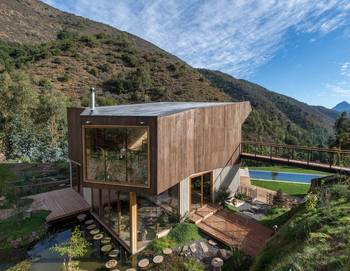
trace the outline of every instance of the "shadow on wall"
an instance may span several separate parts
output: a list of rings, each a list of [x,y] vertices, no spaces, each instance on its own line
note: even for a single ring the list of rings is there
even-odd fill
[[[229,166],[226,167],[221,169],[217,169],[213,171],[214,187],[214,201],[216,201],[219,196],[219,194],[223,192],[227,192],[229,196],[233,196],[236,192],[237,191],[240,184],[240,179],[239,172],[240,166],[238,163],[237,165]]]

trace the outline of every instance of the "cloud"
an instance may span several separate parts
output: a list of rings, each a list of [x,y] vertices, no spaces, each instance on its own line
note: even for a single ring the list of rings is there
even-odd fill
[[[330,92],[326,94],[330,95],[329,94],[334,97],[343,98],[350,98],[350,85],[345,86],[341,84],[327,84],[326,88]]]
[[[341,75],[350,76],[350,62],[344,62],[340,67],[340,71]]]
[[[178,56],[194,66],[221,70],[239,77],[247,77],[259,66],[269,61],[285,43],[287,33],[291,30],[303,33],[317,33],[324,35],[349,23],[350,3],[346,0],[313,1],[305,0],[291,0],[287,1],[261,0],[250,1],[238,0],[210,0],[206,1],[196,0],[140,0],[136,1],[128,0],[102,0],[98,1],[80,0],[69,0],[65,1],[53,0],[43,0],[47,3],[61,9],[111,25],[139,36]]]

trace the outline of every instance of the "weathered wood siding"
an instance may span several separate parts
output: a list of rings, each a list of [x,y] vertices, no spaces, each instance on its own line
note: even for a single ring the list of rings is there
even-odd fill
[[[80,113],[85,109],[83,108],[68,108],[67,110],[68,126],[68,153],[69,159],[70,159],[80,164],[81,164],[82,154],[82,149],[81,132]]]
[[[249,102],[238,103],[194,109],[158,118],[158,128],[157,187],[158,194],[166,190],[192,174],[224,167],[235,163],[239,157],[239,147],[241,140],[241,125],[249,114],[251,110]]]

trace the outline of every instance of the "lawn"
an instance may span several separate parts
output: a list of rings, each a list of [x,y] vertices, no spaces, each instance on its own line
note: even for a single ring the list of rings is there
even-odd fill
[[[319,171],[308,169],[298,168],[294,167],[282,166],[268,166],[266,167],[249,167],[249,169],[254,170],[260,170],[276,172],[282,172],[299,173],[312,174],[325,175],[329,175],[329,173]]]
[[[296,196],[304,196],[309,191],[310,185],[311,184],[297,183],[287,182],[271,181],[251,180],[251,184],[260,187],[276,191],[280,189],[285,193],[289,195]]]

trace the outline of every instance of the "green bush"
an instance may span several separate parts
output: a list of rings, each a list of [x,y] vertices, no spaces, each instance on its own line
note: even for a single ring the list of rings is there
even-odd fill
[[[179,223],[173,227],[174,228],[170,231],[168,236],[173,240],[180,245],[188,243],[192,241],[200,239],[201,237],[199,233],[198,227],[194,224],[185,222],[181,223]]]
[[[184,270],[189,271],[204,271],[204,267],[201,263],[196,261],[196,260],[189,258],[184,261]]]
[[[69,73],[65,72],[63,75],[63,76],[57,78],[58,81],[63,82],[68,82],[70,78]]]
[[[125,54],[122,55],[121,58],[124,62],[126,64],[130,66],[131,67],[136,67],[139,63],[139,62],[138,58],[134,55],[125,53]]]

